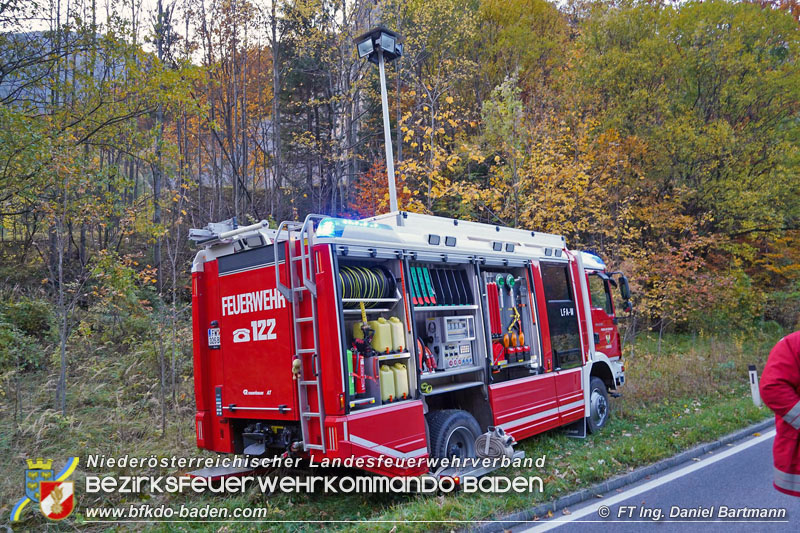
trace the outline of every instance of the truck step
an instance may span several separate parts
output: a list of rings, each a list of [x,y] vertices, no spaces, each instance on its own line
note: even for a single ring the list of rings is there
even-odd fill
[[[316,353],[316,349],[314,348],[307,348],[303,349],[298,349],[297,352],[298,354],[315,353]]]
[[[300,385],[309,386],[314,385],[312,386],[316,386],[318,385],[317,381],[305,380],[303,380],[299,382]]]
[[[302,416],[305,418],[318,418],[322,415],[320,413],[316,412],[307,412],[302,414]]]
[[[305,444],[304,447],[306,450],[311,449],[316,450],[325,451],[324,447],[322,445],[314,444]]]
[[[297,317],[296,322],[301,323],[310,322],[314,320],[314,317],[301,317],[303,318],[298,318]]]

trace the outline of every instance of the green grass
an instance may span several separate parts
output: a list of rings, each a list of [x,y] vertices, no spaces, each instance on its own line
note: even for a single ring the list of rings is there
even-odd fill
[[[585,440],[571,439],[558,430],[527,439],[518,446],[530,457],[548,456],[544,469],[529,471],[503,469],[494,474],[506,476],[540,476],[544,481],[544,493],[467,494],[406,496],[390,495],[260,494],[256,489],[237,496],[193,495],[158,495],[149,501],[195,505],[211,503],[229,508],[248,506],[268,507],[270,520],[369,520],[373,523],[328,524],[329,529],[389,531],[396,521],[397,531],[449,530],[464,527],[465,523],[410,523],[406,521],[485,520],[501,517],[589,486],[610,477],[675,454],[697,444],[707,442],[770,416],[769,410],[755,408],[749,396],[746,364],[762,364],[779,334],[758,332],[722,337],[667,335],[660,356],[655,353],[655,338],[641,337],[627,363],[628,382],[623,398],[612,400],[613,417],[604,431]],[[13,391],[6,389],[0,423],[0,446],[9,451],[0,457],[0,466],[7,475],[0,479],[0,511],[5,521],[11,508],[20,495],[25,458],[35,456],[53,458],[59,463],[65,456],[92,453],[171,456],[204,456],[194,445],[192,384],[190,379],[181,383],[177,407],[170,411],[170,422],[165,436],[160,435],[158,391],[154,362],[148,351],[131,351],[123,357],[108,357],[114,348],[109,345],[91,350],[71,373],[70,416],[64,418],[45,407],[52,402],[54,374],[45,372],[24,374],[20,384],[23,418],[17,423],[12,419],[13,403],[9,404]],[[78,491],[79,509],[91,505],[115,506],[146,502],[135,495],[89,496]],[[228,531],[231,524],[209,523],[153,525],[155,531]],[[270,530],[314,530],[322,527],[316,524],[283,523],[270,525]],[[36,509],[26,510],[23,527],[33,529],[45,525]],[[236,529],[264,529],[257,524],[238,524]],[[184,359],[181,373],[186,378],[192,374]],[[85,524],[86,530],[104,530],[109,528]],[[75,475],[80,488],[85,473]],[[120,474],[145,474],[129,470]],[[171,473],[159,470],[151,472],[160,475]]]

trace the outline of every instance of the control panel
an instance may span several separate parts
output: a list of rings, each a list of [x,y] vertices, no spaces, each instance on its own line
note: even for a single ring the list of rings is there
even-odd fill
[[[446,370],[473,365],[472,341],[460,341],[455,343],[447,343],[435,346],[439,352],[437,355],[437,368]]]
[[[474,340],[475,335],[474,316],[442,316],[440,317],[431,317],[427,319],[426,330],[429,337],[431,337],[434,344],[438,344],[469,340]]]
[[[473,344],[475,337],[474,316],[442,316],[442,317],[429,317],[426,322],[426,329],[428,340],[431,344],[437,361],[437,370],[444,371],[474,365]]]

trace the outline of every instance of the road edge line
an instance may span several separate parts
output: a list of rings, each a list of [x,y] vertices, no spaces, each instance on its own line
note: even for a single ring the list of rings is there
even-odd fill
[[[658,461],[649,465],[643,466],[625,474],[621,474],[587,488],[571,493],[549,502],[504,516],[496,521],[466,530],[472,533],[492,533],[509,529],[520,524],[545,515],[549,512],[553,512],[582,503],[593,498],[597,495],[604,494],[635,483],[647,477],[684,464],[700,456],[774,426],[775,420],[773,416],[762,421],[724,436],[712,442],[701,444],[670,457]]]

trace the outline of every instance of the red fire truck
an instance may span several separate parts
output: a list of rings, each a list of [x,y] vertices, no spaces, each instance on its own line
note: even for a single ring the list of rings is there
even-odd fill
[[[562,236],[419,214],[395,212],[362,221],[310,215],[302,222],[284,222],[275,230],[263,223],[237,228],[232,220],[191,231],[190,237],[202,247],[193,262],[192,287],[197,446],[204,449],[257,456],[288,453],[313,459],[475,457],[477,439],[490,430],[519,439],[573,423],[597,432],[608,420],[608,394],[617,394],[625,379],[612,288],[618,286],[627,310],[630,305],[627,279],[619,273],[609,273],[597,255],[568,250]],[[387,475],[419,475],[426,467],[388,466],[374,460],[364,469]]]

